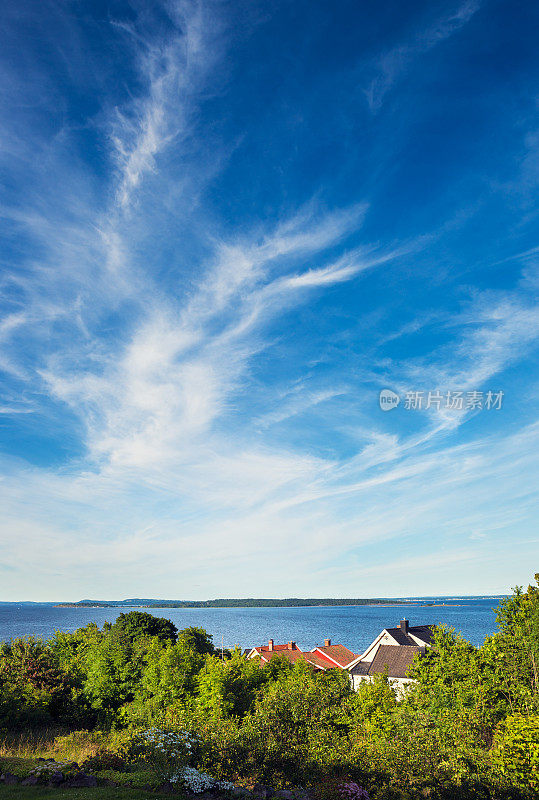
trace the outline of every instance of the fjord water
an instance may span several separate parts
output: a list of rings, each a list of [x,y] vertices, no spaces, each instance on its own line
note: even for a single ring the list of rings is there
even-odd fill
[[[272,608],[256,607],[250,608],[139,609],[172,620],[179,630],[192,625],[204,628],[213,636],[215,646],[232,647],[237,644],[244,648],[265,643],[272,637],[277,644],[295,640],[301,649],[307,650],[329,638],[335,643],[342,643],[355,652],[361,653],[383,628],[396,626],[403,617],[409,618],[410,625],[427,624],[444,624],[454,628],[475,645],[481,645],[485,637],[495,631],[495,611],[501,597],[473,597],[459,598],[418,598],[417,603],[435,603],[435,605],[353,606]],[[63,608],[48,604],[0,604],[0,641],[30,635],[47,639],[57,630],[70,632],[91,622],[102,626],[105,621],[113,622],[119,614],[134,609],[122,607],[100,608]]]

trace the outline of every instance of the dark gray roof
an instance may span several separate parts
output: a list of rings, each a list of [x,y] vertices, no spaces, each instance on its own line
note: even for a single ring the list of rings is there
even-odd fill
[[[381,645],[369,667],[368,674],[371,675],[382,673],[387,670],[388,677],[393,678],[400,678],[407,677],[407,672],[413,662],[415,655],[421,652],[419,646],[407,646]]]
[[[368,675],[369,671],[370,663],[368,662],[363,662],[359,661],[354,667],[349,670],[352,675]]]
[[[408,628],[408,634],[412,634],[427,644],[432,644],[433,640],[433,625],[421,625],[419,626],[412,626]],[[399,645],[410,646],[415,646],[418,644],[398,626],[393,628],[387,628],[388,633],[396,640]]]
[[[415,645],[404,645],[400,646],[392,645],[380,645],[372,662],[360,662],[353,667],[350,671],[351,675],[366,676],[370,676],[382,673],[386,671],[389,678],[401,678],[408,677],[407,672],[413,662],[415,656],[421,653],[421,648]]]

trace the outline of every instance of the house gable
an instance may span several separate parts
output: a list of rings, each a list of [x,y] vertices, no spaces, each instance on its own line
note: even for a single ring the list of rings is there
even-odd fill
[[[369,665],[376,662],[379,652],[383,647],[387,657],[391,656],[387,648],[393,648],[397,651],[404,648],[408,650],[413,649],[423,652],[432,645],[435,626],[429,625],[409,626],[408,620],[402,620],[399,626],[390,628],[384,629],[361,655],[350,662],[346,667],[353,676],[369,675]],[[396,663],[399,658],[405,659],[405,655],[399,656],[395,652],[390,659],[391,664]]]

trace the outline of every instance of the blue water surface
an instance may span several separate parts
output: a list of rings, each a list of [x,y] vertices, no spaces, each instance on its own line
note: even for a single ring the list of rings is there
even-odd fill
[[[495,609],[500,601],[500,597],[439,598],[416,601],[432,603],[436,605],[384,606],[356,606],[261,608],[148,609],[150,613],[172,620],[179,629],[191,626],[202,626],[213,636],[214,644],[232,647],[237,644],[244,648],[265,643],[272,637],[277,644],[295,640],[301,649],[307,650],[329,638],[335,643],[341,643],[358,653],[362,652],[382,629],[397,625],[402,617],[408,617],[410,625],[425,624],[443,624],[453,627],[475,645],[481,645],[485,637],[495,632]],[[93,621],[100,626],[106,621],[113,622],[120,613],[132,610],[124,607],[98,608],[62,608],[47,604],[32,605],[16,604],[0,604],[0,641],[27,635],[48,638],[57,630],[70,632]]]

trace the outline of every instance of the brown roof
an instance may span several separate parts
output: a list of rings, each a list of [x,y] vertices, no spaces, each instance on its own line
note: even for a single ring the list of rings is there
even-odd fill
[[[407,646],[381,645],[378,649],[376,654],[368,669],[368,675],[373,675],[387,671],[388,678],[401,678],[408,677],[407,673],[413,662],[415,655],[421,652],[419,646]]]
[[[337,662],[340,667],[344,667],[357,657],[357,655],[343,645],[337,644],[332,645],[316,647],[311,653],[315,650],[320,653],[326,656],[330,659]],[[331,669],[331,662],[326,662],[326,667]]]

